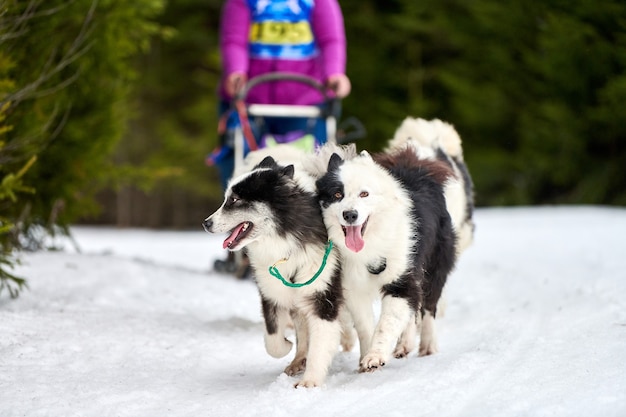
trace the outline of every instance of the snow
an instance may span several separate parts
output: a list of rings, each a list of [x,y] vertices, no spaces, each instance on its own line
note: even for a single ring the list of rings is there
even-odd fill
[[[221,236],[212,236],[201,230],[176,232],[88,227],[73,227],[73,234],[82,251],[78,253],[66,242],[64,251],[25,254],[16,274],[27,277],[30,289],[15,300],[0,297],[0,416],[364,416],[626,416],[626,209],[582,206],[578,207],[494,208],[476,210],[476,241],[462,257],[448,284],[446,316],[438,321],[440,353],[428,357],[393,360],[382,370],[367,374],[357,374],[358,350],[337,353],[324,387],[311,389],[293,389],[296,379],[281,373],[293,355],[276,360],[264,352],[259,298],[254,283],[211,272],[209,266],[215,258],[222,257]]]

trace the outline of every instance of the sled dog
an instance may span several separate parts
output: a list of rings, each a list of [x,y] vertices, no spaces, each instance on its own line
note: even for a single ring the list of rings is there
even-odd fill
[[[202,222],[205,230],[211,233],[229,233],[223,244],[224,249],[235,251],[246,248],[260,294],[262,310],[265,323],[265,346],[268,353],[275,358],[285,357],[293,345],[285,336],[286,329],[293,324],[296,335],[296,355],[284,371],[291,376],[304,372],[296,386],[311,387],[323,385],[329,367],[342,339],[340,317],[345,313],[338,251],[329,240],[316,195],[314,179],[303,170],[296,170],[293,165],[279,165],[272,156],[267,156],[251,169],[231,179],[225,193],[225,199],[220,208]]]
[[[360,344],[360,371],[371,371],[384,365],[392,354],[397,357],[405,356],[414,349],[417,323],[421,323],[419,355],[428,355],[437,352],[435,325],[437,305],[448,276],[455,264],[460,240],[458,230],[464,223],[464,208],[457,210],[454,225],[451,216],[452,208],[467,207],[467,199],[461,199],[463,187],[448,150],[440,143],[421,143],[411,135],[400,132],[385,152],[371,156],[365,150],[355,157],[343,158],[337,154],[330,157],[326,174],[316,181],[323,217],[330,237],[341,253],[342,275],[346,305],[352,316]],[[374,300],[382,295],[380,320],[375,326],[372,305]]]

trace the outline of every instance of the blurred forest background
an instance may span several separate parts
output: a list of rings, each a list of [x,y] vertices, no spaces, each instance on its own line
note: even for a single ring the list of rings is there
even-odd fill
[[[217,33],[222,0],[0,0],[0,234],[3,262],[14,248],[35,248],[42,230],[52,231],[77,222],[160,228],[198,228],[202,219],[222,201],[215,169],[205,166],[204,159],[217,143],[216,88],[220,73]],[[586,204],[626,205],[626,3],[622,0],[546,0],[538,1],[516,0],[341,0],[348,42],[348,72],[354,92],[343,102],[343,116],[361,119],[369,134],[358,142],[359,149],[379,150],[406,115],[446,120],[455,126],[463,138],[466,159],[475,181],[477,205]]]

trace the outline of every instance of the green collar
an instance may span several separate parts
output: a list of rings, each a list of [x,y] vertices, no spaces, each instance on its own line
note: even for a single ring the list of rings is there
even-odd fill
[[[269,273],[273,276],[281,281],[285,286],[293,288],[297,288],[309,285],[315,281],[323,271],[326,265],[327,259],[332,249],[333,245],[332,241],[328,240],[322,262],[320,267],[313,277],[307,281],[303,283],[293,283],[285,280],[278,270],[276,266],[278,264],[286,262],[289,258],[284,258],[278,261],[273,265],[269,267]]]

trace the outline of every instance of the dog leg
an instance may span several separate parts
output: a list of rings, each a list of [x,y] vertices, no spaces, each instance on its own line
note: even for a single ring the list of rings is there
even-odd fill
[[[435,318],[430,311],[426,310],[422,319],[419,352],[419,356],[425,356],[436,353],[438,350],[437,344],[437,340],[435,328]]]
[[[316,317],[310,316],[308,320],[309,328],[309,347],[306,361],[307,361],[306,369],[300,381],[294,387],[318,387],[322,385],[326,376],[334,355],[337,353],[341,335],[341,326],[338,320],[329,321]]]
[[[375,331],[369,351],[360,364],[360,371],[372,371],[385,365],[393,349],[393,345],[399,338],[402,332],[407,326],[414,313],[406,299],[387,295],[382,298],[381,316]]]
[[[350,314],[347,308],[341,308],[339,318],[341,325],[341,347],[344,352],[350,352],[354,348],[355,342],[355,334],[354,323]]]
[[[354,322],[354,325],[356,329],[360,347],[360,361],[363,359],[369,350],[374,330],[374,318],[372,306],[372,302],[369,297],[368,297],[363,294],[346,294],[346,304]]]
[[[448,287],[444,287],[442,290],[441,296],[437,302],[436,307],[436,314],[437,318],[442,318],[446,315],[447,308],[448,302],[447,304],[446,289]]]
[[[285,338],[285,332],[291,320],[288,311],[262,298],[263,312],[266,326],[264,337],[266,351],[273,357],[277,358],[281,358],[288,354],[292,347],[292,342]]]
[[[309,344],[308,335],[308,327],[305,318],[293,312],[292,317],[294,323],[296,334],[296,353],[292,362],[285,368],[284,372],[291,377],[304,372],[306,366],[306,358]]]
[[[416,319],[416,314],[414,313],[411,317],[407,326],[403,332],[397,344],[393,354],[395,358],[403,358],[407,356],[415,347],[415,341],[417,333],[417,329],[418,325]]]
[[[463,224],[459,228],[457,234],[458,235],[457,252],[457,257],[461,253],[471,245],[473,241],[474,226],[472,221],[466,219]]]

